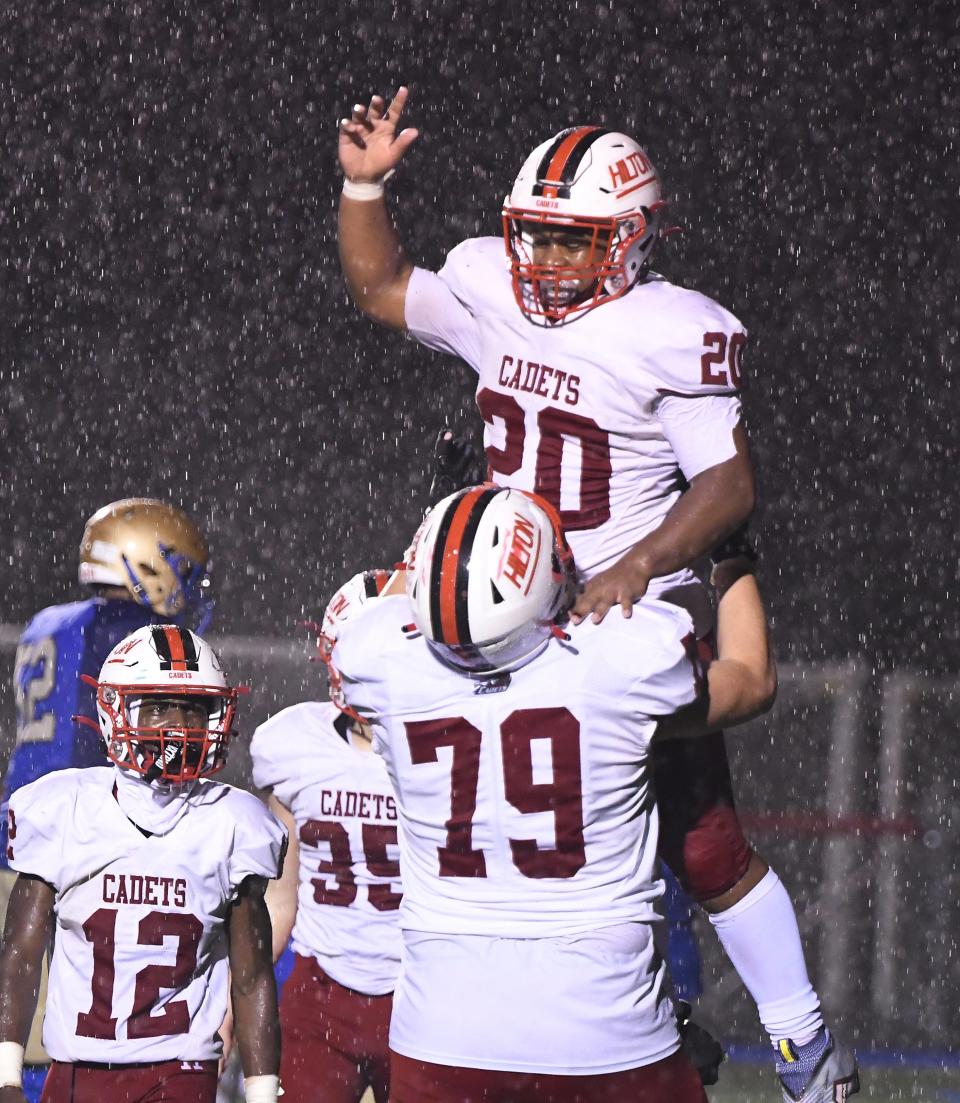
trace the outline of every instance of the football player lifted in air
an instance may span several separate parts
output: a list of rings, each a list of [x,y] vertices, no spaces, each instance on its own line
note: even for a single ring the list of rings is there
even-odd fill
[[[386,207],[384,182],[411,147],[418,131],[399,126],[408,93],[403,87],[389,104],[376,95],[340,123],[338,152],[345,177],[340,207],[340,253],[347,284],[358,306],[370,317],[466,361],[478,374],[477,404],[484,420],[487,457],[493,483],[539,493],[557,509],[575,556],[582,586],[571,619],[599,622],[617,604],[625,619],[638,614],[634,603],[648,594],[688,609],[704,647],[709,646],[714,619],[707,591],[689,568],[746,521],[754,506],[754,482],[738,396],[746,332],[734,316],[706,296],[673,284],[649,268],[662,232],[665,203],[658,175],[644,150],[628,135],[593,126],[575,126],[543,142],[528,156],[503,206],[503,236],[467,240],[453,249],[439,274],[417,267],[408,259]],[[831,1053],[842,1070],[854,1062],[826,1030],[807,972],[794,910],[783,884],[748,844],[737,817],[723,735],[717,732],[699,741],[662,741],[654,750],[662,855],[687,892],[706,910],[731,961],[749,990],[774,1046],[785,1101],[811,1103],[820,1099],[818,1079]]]
[[[308,701],[288,707],[257,728],[251,746],[254,784],[270,792],[270,807],[287,828],[291,842],[283,876],[269,886],[266,897],[273,924],[273,957],[278,958],[291,938],[296,961],[279,1001],[282,1048],[281,1076],[285,1103],[358,1103],[369,1086],[377,1103],[386,1103],[389,1089],[388,1025],[400,962],[400,935],[397,917],[401,898],[395,801],[383,760],[372,752],[370,729],[346,703],[336,671],[330,667],[330,702]],[[378,595],[390,574],[385,571],[366,571],[351,578],[329,601],[320,628],[321,659],[328,660],[342,626],[367,602]]]
[[[705,676],[686,611],[654,599],[638,605],[633,617],[565,625],[576,588],[573,561],[551,506],[531,494],[487,485],[450,495],[427,515],[412,545],[405,592],[370,603],[342,627],[332,658],[349,704],[372,723],[375,750],[383,755],[397,798],[404,883],[400,916],[403,962],[390,1030],[392,1103],[586,1103],[706,1101],[700,1079],[682,1051],[663,960],[654,943],[658,896],[657,815],[651,796],[650,747],[661,719],[674,717],[675,736],[746,719],[770,707],[777,685],[750,561],[726,564],[731,585],[720,606],[721,654]]]
[[[79,581],[91,595],[85,599],[44,608],[31,619],[20,638],[15,660],[14,687],[17,710],[16,744],[4,779],[0,833],[5,832],[7,800],[20,787],[54,770],[104,764],[101,739],[73,722],[75,714],[96,721],[95,691],[80,678],[83,673],[95,677],[115,644],[148,622],[179,623],[202,632],[213,603],[206,599],[208,544],[196,525],[181,510],[165,502],[143,498],[126,498],[102,507],[87,521],[79,549]],[[28,1099],[36,1100],[46,1074],[47,1057],[38,1043],[44,996],[41,992],[35,1026],[28,1046],[23,1081]],[[6,840],[0,835],[0,915],[13,882],[6,864]]]
[[[19,1067],[35,1003],[43,955],[53,943],[43,1041],[52,1061],[41,1099],[47,1103],[129,1103],[162,1098],[173,1103],[214,1103],[221,1045],[217,1032],[227,1008],[229,967],[236,1033],[248,1101],[275,1103],[278,1091],[279,1038],[269,919],[264,897],[267,880],[279,876],[285,841],[283,828],[255,796],[208,778],[223,766],[238,699],[210,646],[186,628],[167,624],[142,627],[115,646],[93,684],[100,729],[110,765],[52,772],[13,793],[8,808],[8,863],[19,874],[10,898],[0,959],[0,1102],[23,1100]]]

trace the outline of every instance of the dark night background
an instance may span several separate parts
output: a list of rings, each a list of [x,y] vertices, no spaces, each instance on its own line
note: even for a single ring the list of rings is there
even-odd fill
[[[412,257],[434,267],[462,236],[499,232],[498,205],[529,148],[570,123],[601,123],[631,132],[649,149],[685,231],[658,254],[659,270],[720,300],[749,326],[747,409],[763,491],[758,524],[781,657],[810,660],[861,655],[880,672],[896,666],[947,673],[960,665],[956,604],[955,428],[958,326],[957,202],[958,30],[954,4],[664,1],[641,12],[621,0],[556,6],[422,3],[256,4],[32,3],[3,4],[0,187],[2,514],[0,621],[19,622],[39,607],[75,594],[76,548],[85,517],[106,501],[137,493],[174,499],[196,515],[211,535],[221,631],[290,635],[352,571],[398,558],[426,503],[431,441],[444,421],[475,428],[472,373],[362,319],[347,302],[335,255],[336,121],[359,96],[412,84],[410,120],[423,134],[390,188]]]
[[[289,654],[255,641],[244,662],[278,663],[271,679],[241,671],[260,692],[258,709],[298,694],[306,642],[296,620],[317,616],[333,590],[356,570],[398,559],[427,503],[432,442],[444,422],[479,435],[470,370],[363,320],[347,300],[336,257],[337,121],[357,99],[411,84],[410,122],[423,132],[389,189],[412,258],[434,268],[462,237],[499,231],[500,203],[529,148],[571,123],[601,123],[636,135],[658,167],[683,231],[657,255],[659,270],[720,300],[751,329],[745,400],[762,494],[757,524],[785,685],[773,724],[735,741],[740,807],[762,815],[830,810],[877,812],[881,689],[902,670],[947,675],[944,691],[909,716],[918,779],[906,785],[923,829],[909,839],[759,830],[759,847],[791,884],[808,947],[831,947],[829,889],[850,920],[848,968],[821,971],[848,1038],[860,1045],[954,1045],[960,964],[960,789],[956,768],[956,677],[960,667],[956,489],[960,40],[956,3],[678,0],[537,5],[409,0],[403,4],[224,1],[175,4],[0,2],[0,623],[20,623],[41,606],[79,596],[75,562],[84,519],[102,504],[129,494],[168,498],[184,506],[210,533],[220,633],[288,637]],[[838,805],[831,742],[846,683],[807,676],[820,662],[858,658],[872,693],[850,728],[863,755]],[[892,883],[905,902],[898,919],[912,948],[899,965],[900,996],[874,1012],[865,995],[875,956],[879,888]],[[759,1040],[755,1013],[712,950],[709,991],[726,1039]],[[832,878],[838,852],[855,872]]]

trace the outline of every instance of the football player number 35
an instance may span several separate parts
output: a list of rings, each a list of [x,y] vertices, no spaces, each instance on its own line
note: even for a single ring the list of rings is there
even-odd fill
[[[300,825],[299,840],[306,846],[318,848],[323,844],[329,845],[330,859],[317,858],[317,869],[322,876],[312,880],[315,901],[321,905],[350,906],[357,899],[358,887],[353,869],[354,863],[349,834],[340,822],[309,820]],[[372,877],[384,879],[369,884],[366,888],[367,898],[371,906],[378,911],[392,911],[399,908],[402,894],[393,890],[389,881],[400,879],[400,862],[389,857],[387,847],[397,845],[397,828],[393,825],[364,822],[361,829],[364,858],[368,870]]]
[[[512,860],[523,875],[532,878],[571,878],[585,865],[579,721],[565,708],[521,709],[510,714],[501,724],[501,747],[505,798],[520,814],[550,812],[554,818],[554,846],[548,847],[531,838],[509,838]],[[460,717],[406,723],[406,734],[413,764],[436,763],[439,748],[452,748],[450,817],[446,823],[446,842],[438,850],[440,876],[486,877],[486,860],[482,850],[473,848],[472,827],[476,808],[480,765],[481,731]],[[534,780],[533,741],[550,742],[553,779],[546,781]]]

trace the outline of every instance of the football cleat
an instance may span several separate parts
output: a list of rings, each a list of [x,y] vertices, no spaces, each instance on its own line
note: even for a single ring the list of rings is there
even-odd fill
[[[796,1046],[792,1041],[785,1039],[778,1042],[776,1048],[776,1070],[781,1083],[783,1103],[841,1103],[859,1091],[859,1078],[857,1064],[853,1052],[837,1042],[826,1028],[821,1028],[817,1035],[803,1046]]]

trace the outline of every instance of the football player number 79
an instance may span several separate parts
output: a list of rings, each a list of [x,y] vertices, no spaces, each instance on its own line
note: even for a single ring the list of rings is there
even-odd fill
[[[546,848],[532,838],[508,839],[513,862],[523,875],[532,878],[572,878],[586,862],[583,827],[579,721],[565,708],[521,709],[510,714],[501,724],[501,748],[505,799],[521,813],[553,812],[556,846]],[[413,764],[437,763],[440,747],[452,748],[450,819],[446,823],[446,844],[438,848],[440,876],[461,877],[486,877],[486,864],[483,850],[473,849],[472,828],[476,809],[480,763],[481,731],[461,717],[406,723],[406,732]],[[534,781],[533,740],[549,741],[553,771],[552,781]]]

